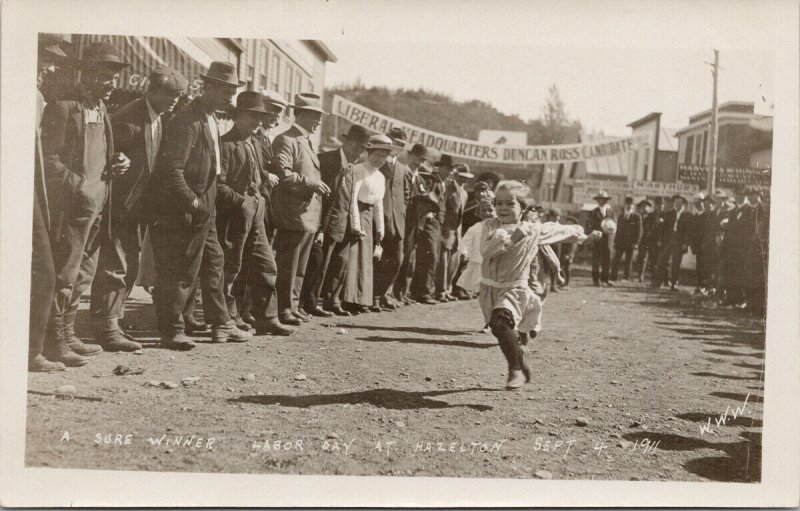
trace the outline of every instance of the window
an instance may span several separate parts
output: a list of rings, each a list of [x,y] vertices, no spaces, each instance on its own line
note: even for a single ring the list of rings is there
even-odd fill
[[[290,63],[287,61],[285,71],[285,81],[284,94],[286,101],[291,103],[293,90],[293,80],[294,74]]]
[[[261,68],[258,72],[262,75],[266,75],[268,72],[269,55],[268,48],[265,44],[261,44]],[[266,85],[263,86],[266,88]]]
[[[256,59],[256,51],[257,49],[255,41],[251,39],[248,39],[246,48],[247,56],[247,62],[250,66],[254,66]]]
[[[707,159],[708,151],[708,145],[709,131],[704,131],[703,135],[702,148],[702,153],[699,159],[699,164],[705,164]]]
[[[301,74],[299,70],[295,70],[295,92],[296,94],[302,92],[303,92],[302,87],[302,78]]]
[[[687,141],[686,151],[684,154],[684,164],[692,164],[693,160],[693,154],[694,136],[688,136]]]
[[[650,155],[650,148],[645,146],[644,150],[643,167],[643,172],[639,179],[643,180],[647,180],[648,176],[649,169]]]
[[[280,93],[279,87],[280,83],[280,57],[277,53],[273,51],[272,56],[271,62],[271,66],[269,70],[270,84],[270,89],[276,92]]]
[[[267,89],[268,87],[267,75],[265,74],[261,74],[260,77],[260,87],[263,91],[263,89]]]

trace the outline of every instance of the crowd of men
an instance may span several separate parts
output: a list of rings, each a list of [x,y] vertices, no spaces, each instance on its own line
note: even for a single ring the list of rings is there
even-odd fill
[[[243,86],[233,65],[215,60],[202,77],[202,94],[185,102],[188,80],[173,68],[161,67],[150,73],[146,94],[110,113],[105,107],[125,64],[114,46],[100,41],[86,47],[77,63],[81,78],[72,91],[47,99],[38,94],[29,371],[52,371],[88,365],[90,357],[104,351],[139,351],[143,346],[121,328],[127,298],[145,270],[139,266],[151,259],[156,277],[152,288],[161,348],[186,351],[196,347],[191,335],[209,330],[213,342],[243,342],[255,335],[288,335],[315,316],[326,317],[390,311],[416,302],[431,304],[476,296],[454,285],[465,265],[457,249],[462,233],[479,220],[477,204],[498,184],[491,173],[479,183],[471,200],[463,185],[473,176],[465,164],[455,165],[448,155],[435,156],[424,144],[408,145],[405,132],[395,128],[387,134],[370,135],[364,127],[354,124],[342,137],[342,148],[319,153],[313,140],[325,113],[319,95],[298,93],[290,105],[273,91],[236,91]],[[59,36],[42,34],[39,40],[39,86],[67,58]],[[91,287],[90,308],[95,344],[84,343],[74,332],[80,298]],[[291,107],[294,121],[289,130],[276,134],[279,118]],[[231,112],[233,127],[221,130],[217,112]],[[203,322],[194,318],[196,291],[202,295]]]
[[[769,202],[761,188],[756,186],[738,186],[731,197],[719,189],[709,195],[698,193],[690,202],[683,195],[677,194],[668,199],[657,197],[652,201],[642,200],[635,205],[633,198],[627,196],[621,213],[614,215],[607,192],[601,191],[594,199],[599,206],[591,212],[590,229],[604,231],[603,242],[592,245],[592,277],[594,285],[610,285],[622,275],[622,279],[630,279],[635,271],[640,283],[649,278],[653,287],[668,286],[674,291],[681,276],[681,266],[684,256],[690,249],[696,259],[694,293],[717,298],[720,305],[752,310],[760,314],[764,313],[769,239]]]

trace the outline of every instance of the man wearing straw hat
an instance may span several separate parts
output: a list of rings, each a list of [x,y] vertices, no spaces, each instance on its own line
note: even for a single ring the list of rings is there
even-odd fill
[[[151,233],[156,271],[158,275],[156,307],[162,347],[174,350],[190,350],[196,345],[185,333],[183,315],[195,279],[199,276],[203,299],[205,321],[212,325],[212,342],[245,342],[253,335],[237,328],[229,313],[224,294],[224,255],[217,235],[216,218],[217,180],[222,171],[220,148],[220,135],[216,112],[228,109],[238,87],[244,84],[238,80],[235,66],[227,62],[215,61],[210,64],[208,74],[200,74],[203,81],[203,94],[194,100],[169,123],[158,161],[154,184],[157,195]]]
[[[75,334],[75,320],[81,295],[91,284],[95,271],[101,232],[101,221],[104,210],[111,215],[115,211],[111,204],[106,208],[111,182],[128,169],[130,161],[124,154],[115,152],[111,122],[105,104],[116,86],[120,70],[129,65],[122,61],[115,47],[106,42],[96,42],[87,47],[80,62],[81,81],[72,97],[48,104],[43,114],[42,127],[42,145],[48,189],[52,194],[50,203],[54,261],[56,276],[52,318],[50,324],[55,343],[45,355],[49,360],[62,362],[68,366],[84,366],[89,362],[83,355],[92,355],[102,350],[96,345],[84,345]],[[108,224],[104,221],[102,227],[108,229]]]
[[[602,238],[592,245],[592,275],[593,285],[598,286],[604,284],[608,286],[612,285],[609,280],[609,272],[611,259],[610,248],[610,236],[614,232],[609,228],[613,222],[613,213],[610,203],[610,197],[606,190],[602,190],[592,198],[598,203],[598,207],[591,212],[589,231],[600,231],[603,233]]]
[[[282,323],[297,326],[312,317],[299,308],[299,300],[310,252],[320,227],[323,197],[328,195],[331,190],[321,177],[317,149],[312,137],[321,124],[322,116],[326,113],[322,108],[321,98],[316,94],[300,93],[295,96],[293,104],[295,121],[291,128],[277,137],[273,143],[274,158],[272,171],[281,179],[275,190],[273,205],[274,220],[277,230],[274,244],[278,274],[276,283],[279,319]]]

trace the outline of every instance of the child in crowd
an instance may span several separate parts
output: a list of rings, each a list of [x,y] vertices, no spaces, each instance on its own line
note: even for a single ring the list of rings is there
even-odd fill
[[[530,268],[540,245],[562,241],[581,242],[587,239],[580,226],[570,226],[551,223],[538,224],[522,221],[522,213],[528,205],[529,188],[521,182],[503,181],[497,186],[495,204],[497,217],[483,221],[481,234],[482,276],[479,301],[483,314],[499,344],[509,367],[506,389],[515,390],[531,379],[528,349],[520,344],[518,331],[539,331],[540,327],[541,300],[529,287]],[[595,239],[599,237],[595,232],[590,236]]]

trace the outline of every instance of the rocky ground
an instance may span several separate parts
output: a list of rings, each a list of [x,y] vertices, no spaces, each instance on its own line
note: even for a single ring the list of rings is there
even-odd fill
[[[29,376],[26,461],[29,466],[167,471],[632,480],[730,481],[753,482],[760,480],[764,344],[763,319],[721,308],[682,289],[678,292],[651,289],[626,281],[613,288],[592,288],[584,270],[569,289],[546,299],[543,334],[532,343],[535,381],[516,392],[504,391],[505,363],[492,335],[478,332],[483,325],[476,301],[410,306],[395,312],[314,321],[289,338],[260,337],[243,344],[212,344],[204,337],[193,352],[178,353],[156,348],[153,311],[147,294],[138,289],[125,321],[133,335],[146,344],[142,354],[100,354],[86,368]],[[61,385],[74,385],[78,397],[72,400],[48,395]],[[118,365],[145,371],[141,374],[117,376],[112,373]],[[89,325],[81,325],[81,333],[90,335]]]

